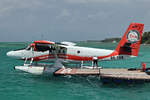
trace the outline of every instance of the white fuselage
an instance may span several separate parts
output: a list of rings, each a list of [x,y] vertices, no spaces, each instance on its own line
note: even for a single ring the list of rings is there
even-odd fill
[[[102,56],[106,56],[114,52],[113,51],[113,50],[100,49],[92,48],[85,47],[71,46],[66,46],[67,50],[67,54],[74,55],[82,57],[92,57],[97,56],[95,57]]]
[[[33,51],[32,49],[28,50],[26,49],[14,51],[11,51],[6,54],[9,56],[14,57],[18,59],[29,59],[33,58],[34,61],[53,61],[57,58],[62,60],[66,62],[69,61],[79,62],[84,61],[89,61],[93,60],[93,57],[97,57],[99,61],[100,60],[109,60],[113,59],[110,57],[115,56],[119,55],[113,50],[100,49],[85,47],[73,46],[59,45],[64,48],[66,49],[64,50],[65,49],[61,49],[55,52],[56,53],[47,51],[42,52],[40,51]]]

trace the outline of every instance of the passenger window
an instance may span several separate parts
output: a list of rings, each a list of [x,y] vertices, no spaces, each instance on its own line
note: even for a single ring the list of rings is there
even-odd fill
[[[65,50],[63,50],[64,55],[65,54]]]
[[[77,51],[78,55],[80,52],[81,51]]]

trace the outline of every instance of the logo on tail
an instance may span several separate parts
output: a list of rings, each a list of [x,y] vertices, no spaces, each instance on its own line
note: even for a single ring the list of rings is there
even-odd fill
[[[139,41],[140,40],[140,36],[138,31],[134,30],[130,30],[127,34],[126,37],[129,43],[135,43]]]

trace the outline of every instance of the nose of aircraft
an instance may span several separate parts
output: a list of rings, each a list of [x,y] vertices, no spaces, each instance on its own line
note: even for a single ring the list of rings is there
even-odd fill
[[[24,55],[22,50],[17,50],[19,51],[10,51],[6,53],[7,56],[17,59],[21,59],[25,56]]]
[[[8,51],[6,55],[10,57],[14,57],[14,55],[13,51],[9,51],[9,53]]]

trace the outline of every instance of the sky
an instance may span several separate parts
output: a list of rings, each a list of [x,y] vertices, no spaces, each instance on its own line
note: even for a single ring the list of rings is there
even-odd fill
[[[106,38],[117,37],[122,37],[126,29],[131,22],[145,23],[144,31],[150,31],[150,0],[0,0],[0,42],[19,42],[39,40],[63,41],[73,41],[96,40],[101,40]]]

